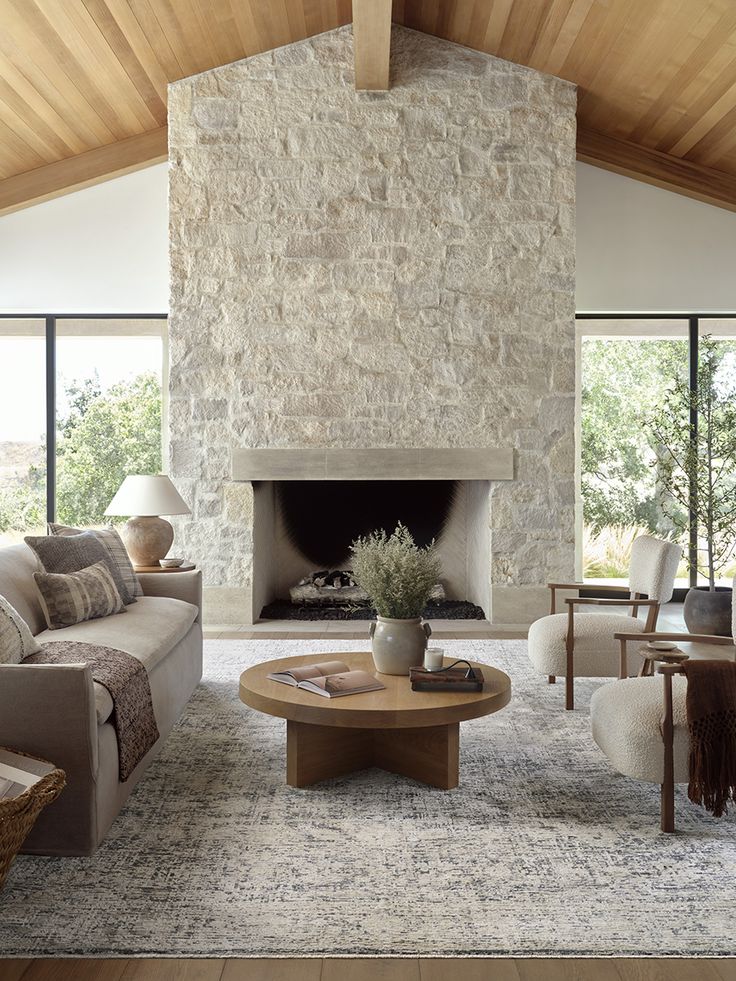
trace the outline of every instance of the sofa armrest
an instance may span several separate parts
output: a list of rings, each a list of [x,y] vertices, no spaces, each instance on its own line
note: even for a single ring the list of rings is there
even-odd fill
[[[0,744],[42,757],[66,770],[69,763],[77,760],[87,766],[93,774],[97,772],[97,724],[94,692],[91,672],[86,664],[2,664],[0,668]]]
[[[89,667],[84,664],[61,665],[51,664],[2,664],[0,668],[0,745],[21,750],[49,761],[66,772],[67,785],[59,798],[43,811],[23,850],[44,852],[50,847],[62,854],[88,854],[94,847],[96,823],[95,790],[98,768],[98,733],[93,683]]]
[[[202,574],[200,569],[187,572],[175,573],[138,573],[137,575],[145,596],[155,596],[179,599],[197,606],[198,610],[197,622],[201,622],[202,608]]]

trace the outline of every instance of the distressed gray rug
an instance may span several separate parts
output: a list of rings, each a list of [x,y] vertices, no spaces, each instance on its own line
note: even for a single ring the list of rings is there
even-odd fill
[[[550,687],[531,671],[523,641],[447,642],[450,651],[497,665],[511,674],[515,691],[511,704],[499,714],[461,725],[461,788],[445,793],[381,771],[368,771],[301,791],[285,786],[285,723],[245,708],[237,698],[239,672],[259,660],[301,652],[367,649],[365,644],[341,641],[211,641],[206,644],[205,677],[188,710],[95,857],[86,859],[19,857],[0,896],[0,953],[6,956],[75,955],[117,956],[500,955],[734,955],[736,824],[732,816],[718,822],[687,802],[683,788],[677,794],[678,835],[666,837],[658,832],[658,790],[612,773],[588,734],[587,704],[596,681],[576,685],[577,712],[564,712],[562,686]]]

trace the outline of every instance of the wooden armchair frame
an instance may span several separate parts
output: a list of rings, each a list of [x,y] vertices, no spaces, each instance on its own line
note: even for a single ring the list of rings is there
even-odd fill
[[[597,592],[616,593],[627,593],[632,600],[639,594],[631,593],[628,587],[623,585],[603,584],[587,583],[583,582],[563,583],[554,583],[547,583],[547,587],[550,591],[550,615],[555,615],[557,604],[556,594],[557,590],[577,590],[586,589],[593,590]]]
[[[672,834],[675,830],[675,821],[674,744],[673,684],[672,679],[673,675],[683,673],[681,664],[673,663],[660,663],[657,670],[663,677],[663,714],[661,722],[661,731],[663,742],[664,762],[663,781],[660,794],[660,815],[661,831]],[[623,633],[614,634],[621,644],[621,677],[626,677],[628,668],[626,646],[628,642],[657,641],[667,640],[671,641],[729,646],[734,646],[734,638],[714,635],[698,635],[687,633],[670,633],[646,632],[641,634]],[[662,656],[666,658],[667,652],[662,652]],[[656,656],[649,659],[656,661]]]
[[[581,605],[613,607],[631,607],[633,616],[637,616],[640,607],[648,607],[649,611],[645,625],[645,631],[650,632],[655,630],[660,607],[659,600],[641,599],[641,594],[631,593],[624,587],[629,596],[616,599],[569,597],[565,599],[568,611],[568,620],[566,638],[566,676],[565,680],[566,710],[574,710],[574,619],[575,607]],[[552,605],[554,613],[555,597],[555,589],[590,588],[578,584],[574,587],[570,584],[550,584],[552,591]],[[549,683],[555,683],[555,676],[548,676]],[[622,587],[609,587],[613,590],[620,591]],[[626,677],[620,673],[618,677]]]

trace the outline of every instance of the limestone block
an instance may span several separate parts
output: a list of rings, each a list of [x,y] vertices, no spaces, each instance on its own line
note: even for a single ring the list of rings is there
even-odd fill
[[[198,97],[193,101],[192,110],[192,123],[205,132],[216,132],[220,133],[224,130],[233,129],[237,126],[238,118],[238,107],[236,103],[230,100],[221,98],[204,98]]]

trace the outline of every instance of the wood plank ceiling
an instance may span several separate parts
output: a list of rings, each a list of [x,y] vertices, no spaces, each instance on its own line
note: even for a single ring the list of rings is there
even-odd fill
[[[166,85],[171,81],[340,26],[351,20],[351,0],[0,0],[0,214],[165,157]],[[394,21],[577,82],[579,91],[579,158],[736,210],[736,0],[394,0]]]

